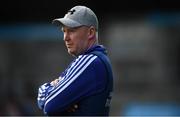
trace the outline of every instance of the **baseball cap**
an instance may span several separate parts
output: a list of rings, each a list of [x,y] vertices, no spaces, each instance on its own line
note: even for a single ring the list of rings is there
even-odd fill
[[[89,8],[85,6],[76,6],[72,8],[71,8],[63,18],[58,18],[53,20],[52,23],[59,26],[60,25],[64,25],[69,27],[73,27],[72,28],[74,27],[85,26],[93,26],[97,29],[95,30],[98,30],[98,21],[97,17],[93,11]]]

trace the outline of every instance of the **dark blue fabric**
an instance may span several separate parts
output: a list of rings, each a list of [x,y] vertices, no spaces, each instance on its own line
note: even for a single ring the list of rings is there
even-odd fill
[[[111,96],[113,84],[113,78],[111,66],[108,58],[106,55],[106,50],[103,46],[97,45],[88,50],[84,53],[81,55],[85,55],[92,56],[91,58],[96,56],[92,63],[90,63],[84,71],[80,74],[76,80],[75,80],[67,87],[60,93],[56,96],[52,98],[52,100],[47,103],[44,108],[44,112],[48,115],[78,115],[76,116],[83,115],[89,116],[92,115],[109,115],[109,105],[106,103],[109,103],[111,99]],[[67,109],[73,105],[75,104],[79,105],[75,112],[68,112]],[[48,99],[52,97],[50,96],[49,95]]]

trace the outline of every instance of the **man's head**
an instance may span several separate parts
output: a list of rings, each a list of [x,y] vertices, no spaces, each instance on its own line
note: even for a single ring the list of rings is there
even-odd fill
[[[84,6],[76,6],[67,12],[67,14],[62,18],[61,18],[53,20],[53,24],[59,25],[62,26],[62,29],[64,33],[64,40],[69,54],[76,56],[83,53],[84,52],[93,45],[98,42],[97,33],[98,35],[98,20],[94,12],[90,9]]]

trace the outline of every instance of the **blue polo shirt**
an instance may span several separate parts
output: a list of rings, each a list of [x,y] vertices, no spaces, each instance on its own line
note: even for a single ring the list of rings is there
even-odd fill
[[[42,109],[45,115],[74,115],[78,116],[82,115],[89,116],[95,115],[96,116],[100,116],[109,115],[110,103],[112,94],[113,84],[113,78],[111,65],[108,58],[106,54],[106,49],[101,45],[96,45],[89,49],[84,53],[75,58],[72,62],[62,74],[61,72],[57,86],[53,86],[49,83],[44,84],[39,87],[38,96],[37,100],[39,108]],[[78,108],[74,110],[76,111],[74,112],[68,112],[68,108],[72,107],[74,104],[78,104]]]

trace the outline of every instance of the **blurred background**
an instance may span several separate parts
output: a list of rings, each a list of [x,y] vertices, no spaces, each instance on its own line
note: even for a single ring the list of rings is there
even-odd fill
[[[145,115],[176,115],[180,115],[180,61],[180,8],[178,2],[174,0],[160,1],[140,0],[132,1],[128,0],[120,1],[106,1],[102,2],[98,1],[82,0],[13,0],[15,1],[7,0],[1,2],[0,7],[0,101],[0,115],[44,115],[38,108],[36,100],[38,87],[44,83],[52,80],[58,77],[60,73],[64,70],[73,58],[68,54],[63,41],[63,35],[58,28],[52,25],[51,21],[56,18],[63,17],[66,12],[75,5],[84,5],[89,7],[98,15],[100,27],[99,38],[100,44],[103,44],[108,50],[109,56],[112,62],[114,74],[114,92],[112,102],[110,115],[114,116]]]

